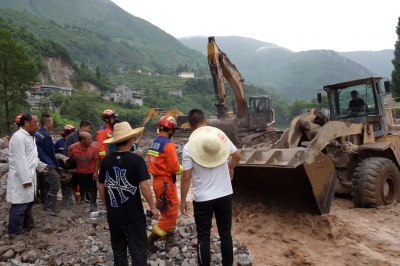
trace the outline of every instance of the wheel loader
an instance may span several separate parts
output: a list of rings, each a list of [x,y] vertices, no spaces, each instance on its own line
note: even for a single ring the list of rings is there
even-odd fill
[[[288,129],[278,141],[272,144],[266,143],[253,146],[244,146],[240,151],[242,158],[235,171],[233,182],[234,191],[233,198],[234,202],[245,204],[261,202],[267,205],[272,205],[284,210],[290,209],[300,212],[308,212],[316,214],[325,214],[330,212],[332,201],[335,193],[351,195],[355,207],[372,207],[391,204],[399,199],[400,185],[399,163],[400,157],[400,126],[396,122],[395,111],[397,106],[385,107],[382,96],[390,92],[390,82],[375,76],[366,78],[323,86],[329,101],[329,118],[314,108],[293,119]],[[321,103],[321,93],[317,93],[318,99]]]

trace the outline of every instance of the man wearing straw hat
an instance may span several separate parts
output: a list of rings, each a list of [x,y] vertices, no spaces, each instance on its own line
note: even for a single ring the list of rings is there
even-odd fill
[[[181,212],[186,215],[187,207],[186,196],[187,196],[191,180],[193,180],[194,202],[193,200],[194,214],[198,238],[197,249],[198,265],[210,265],[210,237],[213,213],[215,216],[221,243],[222,266],[232,266],[233,262],[233,249],[231,232],[232,220],[232,205],[230,196],[233,192],[231,182],[233,177],[234,169],[239,162],[241,158],[240,154],[224,132],[214,127],[207,126],[207,121],[203,112],[199,109],[193,109],[188,114],[188,120],[191,128],[194,130],[183,150],[183,163],[184,169],[181,179]],[[230,154],[232,158],[228,165],[227,161]]]
[[[101,163],[98,185],[100,197],[103,203],[103,211],[105,211],[109,227],[111,239],[111,244],[114,255],[114,265],[128,265],[127,254],[128,249],[132,259],[132,265],[144,266],[147,265],[147,247],[146,220],[143,205],[141,199],[141,192],[148,203],[153,214],[152,219],[157,219],[159,216],[159,212],[154,203],[151,192],[151,189],[147,181],[150,177],[145,163],[142,157],[129,152],[134,142],[134,137],[140,134],[144,128],[132,129],[128,122],[121,122],[114,125],[113,137],[104,141],[105,144],[116,144],[116,151],[106,155]]]

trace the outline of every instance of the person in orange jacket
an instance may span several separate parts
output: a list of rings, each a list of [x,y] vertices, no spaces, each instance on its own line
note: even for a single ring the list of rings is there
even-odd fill
[[[175,119],[169,115],[164,115],[158,122],[158,137],[153,141],[148,150],[148,168],[153,177],[153,187],[157,200],[156,204],[161,213],[161,217],[153,228],[152,232],[148,237],[148,250],[154,249],[154,244],[156,240],[165,237],[166,243],[165,248],[168,252],[172,247],[181,245],[175,241],[175,231],[179,208],[179,202],[176,185],[176,175],[183,173],[183,166],[179,164],[175,144],[170,140],[177,126]]]
[[[108,149],[108,145],[103,143],[105,139],[106,140],[112,137],[113,133],[112,124],[118,115],[118,114],[115,110],[111,109],[106,109],[101,115],[102,120],[104,121],[104,126],[100,127],[96,134],[96,138],[98,145],[98,149],[100,160],[102,160],[107,154]]]

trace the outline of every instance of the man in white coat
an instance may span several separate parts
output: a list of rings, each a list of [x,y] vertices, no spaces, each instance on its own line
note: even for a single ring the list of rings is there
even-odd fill
[[[36,170],[43,172],[47,171],[46,164],[39,161],[38,154],[34,138],[32,134],[39,128],[39,124],[37,116],[29,113],[21,116],[20,123],[21,127],[19,131],[15,132],[9,144],[9,172],[7,186],[7,201],[12,203],[9,214],[9,218],[8,235],[17,235],[22,233],[23,229],[29,229],[34,227],[34,223],[32,213],[32,208],[36,190]]]

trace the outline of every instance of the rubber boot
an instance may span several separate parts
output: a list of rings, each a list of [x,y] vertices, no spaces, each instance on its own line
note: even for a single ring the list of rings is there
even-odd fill
[[[85,203],[86,194],[87,194],[90,192],[86,192],[81,186],[80,188],[80,203]]]
[[[56,203],[56,196],[55,196],[48,194],[47,193],[46,202],[45,200],[45,205],[44,209],[48,215],[55,216],[57,216],[57,213],[53,210],[54,206]]]
[[[172,233],[168,233],[165,238],[165,250],[166,252],[170,251],[173,247],[182,248],[183,244],[180,240],[179,242],[179,235],[175,235],[177,234],[170,232]]]
[[[69,209],[71,204],[70,200],[72,193],[71,187],[67,186],[69,187],[63,187],[61,188],[62,196],[62,206],[63,206],[67,209]]]
[[[85,194],[85,198],[83,199],[85,199],[85,203],[91,203],[91,193],[89,193],[88,190]]]
[[[159,238],[160,240],[160,237],[152,232],[148,237],[147,240],[147,247],[148,251],[154,253],[156,250],[155,243]]]
[[[91,210],[89,211],[93,212],[97,211],[97,201],[96,203],[97,195],[97,191],[91,191],[90,194],[90,198],[91,200],[90,204]]]

